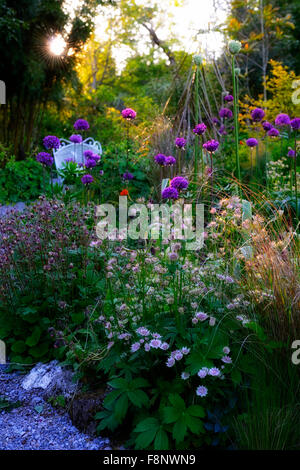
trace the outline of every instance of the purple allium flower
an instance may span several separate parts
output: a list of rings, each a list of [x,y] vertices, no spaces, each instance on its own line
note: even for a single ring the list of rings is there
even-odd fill
[[[176,189],[179,191],[187,188],[189,184],[188,180],[186,178],[179,176],[177,176],[173,178],[170,183],[171,187]]]
[[[272,125],[270,122],[266,121],[265,120],[262,124],[263,129],[267,132],[267,131],[271,130],[273,126]]]
[[[161,166],[165,166],[166,164],[166,156],[163,154],[156,154],[158,155],[154,156],[154,159],[157,164]]]
[[[219,114],[220,118],[228,118],[228,119],[232,118],[233,114],[231,110],[227,108],[222,108],[221,110],[220,108]]]
[[[263,119],[265,115],[265,111],[263,109],[259,108],[256,108],[251,111],[251,117],[254,122],[258,122],[262,120]]]
[[[93,176],[88,174],[84,175],[81,179],[81,182],[85,185],[91,184],[94,180]]]
[[[226,95],[224,98],[225,101],[228,102],[232,102],[234,101],[234,97],[233,96],[229,94],[230,95]]]
[[[290,126],[291,124],[292,129],[297,130],[299,130],[300,128],[300,118],[295,118],[290,121]]]
[[[220,135],[227,135],[227,134],[226,130],[225,125],[221,125],[218,131]]]
[[[172,156],[167,156],[165,159],[165,163],[167,166],[171,166],[176,164],[176,159]]]
[[[135,352],[140,349],[140,345],[141,346],[139,342],[135,342],[137,343],[132,344],[131,348],[131,352]]]
[[[197,124],[193,130],[193,133],[199,135],[200,135],[204,134],[207,129],[207,126],[203,123],[199,123],[201,124]]]
[[[206,368],[203,368],[199,370],[197,374],[200,378],[205,378],[207,376],[207,372]]]
[[[88,130],[90,128],[89,124],[86,120],[82,119],[78,119],[74,124],[74,129],[77,130],[83,130],[81,131]]]
[[[160,339],[154,339],[150,341],[150,347],[157,349],[160,348],[160,347],[162,343]]]
[[[177,148],[184,148],[187,142],[184,138],[178,137],[175,140],[175,144]]]
[[[257,139],[254,138],[250,138],[246,140],[246,142],[247,146],[248,146],[252,148],[257,146],[258,144],[258,143]]]
[[[72,134],[74,135],[70,136],[69,140],[71,141],[69,142],[76,143],[81,143],[82,141],[83,140],[81,135],[77,134]]]
[[[88,158],[85,162],[85,167],[89,169],[92,168],[94,168],[96,166],[97,162],[92,158]]]
[[[221,358],[222,362],[223,362],[227,364],[228,364],[232,363],[232,359],[227,355],[223,357],[222,356],[222,360]]]
[[[61,144],[59,138],[55,136],[50,136],[52,135],[45,137],[43,140],[44,147],[47,149],[57,149],[59,148]]]
[[[278,115],[275,120],[275,125],[280,126],[278,127],[286,126],[290,125],[290,117],[286,114],[282,113]]]
[[[190,376],[190,374],[186,372],[184,372],[181,374],[181,378],[184,380],[187,380]]]
[[[268,133],[268,136],[273,137],[277,137],[279,136],[279,132],[276,128],[272,128],[268,131],[267,135]]]
[[[50,167],[53,165],[54,159],[49,153],[44,152],[40,152],[36,157],[36,160],[42,164],[46,166]]]
[[[94,152],[90,150],[86,150],[84,153],[84,157],[87,159],[89,158],[93,158]]]
[[[203,386],[199,386],[196,391],[196,394],[201,397],[205,397],[207,395],[208,391],[208,389],[207,388]]]
[[[123,118],[128,120],[132,120],[136,118],[137,114],[134,110],[130,108],[127,108],[121,111],[123,112],[121,113]]]
[[[290,157],[294,158],[296,155],[295,151],[291,149],[289,150],[287,155]]]
[[[203,144],[203,148],[205,148],[208,152],[212,153],[216,151],[217,150],[219,146],[219,142],[213,139],[213,140],[208,141]]]
[[[127,171],[128,172],[125,172],[122,176],[122,177],[125,181],[129,181],[133,179],[134,179],[134,175],[131,173]]]
[[[179,195],[179,194],[176,188],[170,186],[170,187],[165,188],[162,192],[162,198],[165,199],[178,199]]]
[[[218,376],[222,373],[221,372],[218,368],[214,367],[212,368],[210,368],[208,372],[208,375],[213,376]]]

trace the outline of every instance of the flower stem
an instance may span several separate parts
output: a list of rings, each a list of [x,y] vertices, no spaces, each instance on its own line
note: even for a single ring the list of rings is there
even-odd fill
[[[239,134],[238,113],[238,103],[237,82],[235,68],[235,58],[233,54],[232,59],[232,74],[233,82],[234,104],[234,131],[235,143],[236,163],[236,167],[237,177],[239,184],[241,181],[240,167],[239,152]],[[240,186],[239,187],[239,193],[241,193]]]
[[[297,178],[297,134],[295,130],[295,150],[294,165],[294,169],[295,187],[295,193],[296,211],[296,218],[297,218],[296,222],[298,223],[299,215],[298,201],[298,197]]]
[[[199,70],[198,66],[196,66],[195,85],[195,125],[197,125],[199,120]],[[194,169],[195,187],[196,187],[198,175],[198,167],[199,147],[199,140],[197,136],[196,135],[195,142],[195,146],[194,165]]]

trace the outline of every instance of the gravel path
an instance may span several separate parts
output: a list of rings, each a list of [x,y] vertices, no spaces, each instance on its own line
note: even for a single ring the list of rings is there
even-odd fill
[[[43,399],[43,389],[35,389],[27,392],[20,386],[24,376],[14,373],[9,374],[5,372],[5,368],[0,365],[0,398],[4,398],[11,402],[21,401],[21,406],[10,411],[0,411],[0,450],[111,450],[109,439],[93,438],[80,432],[73,425],[68,415],[65,411],[54,408]]]

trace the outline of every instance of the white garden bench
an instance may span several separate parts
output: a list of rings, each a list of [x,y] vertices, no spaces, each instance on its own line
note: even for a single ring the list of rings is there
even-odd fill
[[[84,152],[89,150],[101,156],[102,154],[102,147],[100,143],[96,141],[92,138],[87,138],[81,143],[73,143],[68,140],[64,139],[60,139],[61,145],[56,151],[54,148],[53,152],[55,163],[56,169],[59,170],[63,167],[65,160],[71,158],[77,163],[84,163]]]

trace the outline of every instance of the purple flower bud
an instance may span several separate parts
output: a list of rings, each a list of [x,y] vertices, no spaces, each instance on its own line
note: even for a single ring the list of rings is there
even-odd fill
[[[283,113],[277,116],[275,120],[275,125],[280,126],[278,127],[286,126],[290,125],[290,119],[288,115]]]
[[[251,117],[254,122],[258,122],[262,120],[264,118],[265,114],[264,110],[260,108],[256,108],[251,111]]]
[[[249,138],[249,140],[248,138],[246,142],[247,146],[248,146],[252,148],[257,146],[258,144],[258,143],[257,139],[253,138]]]
[[[175,143],[176,147],[181,149],[184,148],[187,142],[184,138],[177,137],[175,140]]]
[[[207,126],[203,123],[199,124],[197,124],[193,130],[193,134],[194,133],[198,135],[203,135],[205,132],[207,128]]]
[[[86,120],[82,119],[80,119],[75,122],[74,127],[75,130],[88,130],[90,128],[89,124]]]
[[[203,144],[203,148],[204,148],[209,152],[213,153],[214,152],[218,149],[219,145],[219,142],[213,139],[213,140],[208,141]]]
[[[134,110],[130,108],[127,108],[123,110],[122,113],[121,112],[123,118],[128,120],[132,120],[136,118],[137,114]]]
[[[170,187],[165,188],[162,192],[162,198],[165,199],[178,199],[179,195],[179,194],[176,188],[170,186]]]
[[[179,176],[176,176],[171,180],[170,185],[172,188],[176,188],[179,191],[188,187],[189,183],[187,179],[183,177]]]

